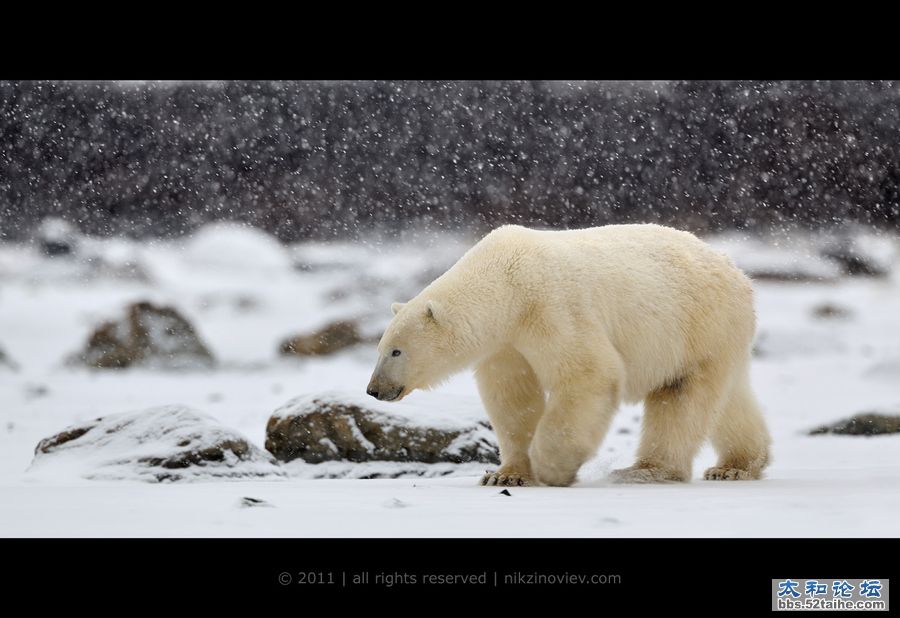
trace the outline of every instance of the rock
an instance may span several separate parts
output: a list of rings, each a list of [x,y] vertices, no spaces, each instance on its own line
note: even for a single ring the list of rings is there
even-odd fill
[[[308,335],[300,335],[289,338],[283,341],[280,346],[281,355],[316,356],[329,355],[362,342],[369,341],[360,335],[357,322],[345,320],[331,323],[320,330]]]
[[[454,427],[434,427],[414,423],[408,419],[368,408],[354,402],[342,401],[330,396],[296,398],[277,410],[268,421],[265,448],[278,459],[285,462],[297,459],[312,463],[341,460],[356,462],[380,461],[434,463],[465,463],[470,462],[499,463],[499,453],[489,426],[485,421]]]
[[[18,364],[9,357],[1,347],[0,350],[0,370],[5,369],[18,372],[19,368]]]
[[[119,322],[108,322],[99,326],[90,336],[85,349],[75,360],[94,368],[124,368],[132,366],[144,366],[164,368],[211,368],[214,364],[213,355],[199,337],[190,323],[173,308],[155,306],[145,301],[127,306],[125,319]]]
[[[756,281],[796,283],[801,282],[830,282],[838,280],[841,275],[841,268],[831,260],[816,254],[817,247],[806,242],[796,241],[788,243],[776,237],[762,237],[748,236],[742,233],[731,233],[711,237],[707,239],[712,246],[728,254],[733,261],[747,276]]]
[[[830,425],[826,425],[810,430],[809,435],[831,434],[850,435],[860,435],[869,436],[896,433],[900,433],[900,415],[891,415],[872,412],[858,414],[848,419],[842,420]]]
[[[880,263],[877,257],[865,251],[860,244],[853,239],[846,238],[822,248],[821,254],[837,263],[847,276],[884,277],[888,274],[888,267],[884,264]]]
[[[185,256],[192,265],[207,269],[214,269],[230,272],[254,272],[274,274],[290,272],[294,264],[288,252],[276,238],[257,228],[236,222],[223,222],[206,224],[194,233],[185,243]]]
[[[35,237],[42,251],[46,256],[55,257],[70,255],[76,252],[80,238],[80,234],[74,225],[62,219],[52,217],[44,219],[38,228]]]
[[[852,316],[852,312],[848,308],[830,303],[824,303],[814,307],[812,312],[814,317],[818,319],[846,319]]]
[[[135,412],[110,415],[65,430],[40,442],[35,449],[35,458],[29,471],[38,473],[75,475],[94,480],[138,480],[154,482],[208,479],[215,478],[247,478],[280,477],[285,474],[269,454],[248,442],[244,437],[222,426],[210,416],[182,406],[163,406]]]
[[[272,504],[264,500],[256,498],[250,497],[243,497],[239,502],[239,506],[243,508],[262,507],[272,507]]]

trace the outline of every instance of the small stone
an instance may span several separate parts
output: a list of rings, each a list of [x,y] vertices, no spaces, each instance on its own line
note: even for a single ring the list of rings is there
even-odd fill
[[[264,500],[256,498],[250,497],[243,497],[240,501],[239,505],[244,508],[255,507],[273,507],[274,505]]]
[[[7,369],[16,372],[19,370],[18,364],[13,361],[4,351],[0,346],[0,370]]]
[[[813,308],[813,316],[818,319],[846,319],[852,316],[852,312],[847,308],[831,303],[823,303]]]

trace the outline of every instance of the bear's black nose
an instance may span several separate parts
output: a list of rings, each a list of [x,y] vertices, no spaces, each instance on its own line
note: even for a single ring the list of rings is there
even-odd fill
[[[368,389],[367,387],[367,394],[373,397],[378,398],[379,392],[370,386]]]

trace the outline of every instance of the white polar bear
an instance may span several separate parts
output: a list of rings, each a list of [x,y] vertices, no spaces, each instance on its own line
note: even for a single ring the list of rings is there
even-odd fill
[[[620,402],[645,401],[645,414],[637,461],[632,467],[612,472],[615,480],[627,482],[689,481],[693,459],[704,441],[710,438],[720,460],[705,473],[705,479],[758,479],[769,460],[769,433],[749,386],[748,369],[755,324],[751,283],[728,259],[689,233],[657,225],[613,225],[582,230],[540,231],[512,225],[497,228],[468,251],[456,264],[405,305],[393,304],[394,317],[378,345],[379,359],[366,392],[382,400],[398,400],[416,389],[433,387],[452,374],[474,364],[480,394],[498,438],[502,465],[480,481],[487,485],[572,484],[581,465],[595,453]]]

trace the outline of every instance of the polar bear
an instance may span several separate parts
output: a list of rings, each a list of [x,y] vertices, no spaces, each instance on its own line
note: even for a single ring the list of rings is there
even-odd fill
[[[707,438],[718,453],[718,464],[705,472],[706,480],[758,479],[769,460],[770,435],[750,388],[748,370],[755,323],[751,282],[728,259],[688,232],[652,224],[633,224],[549,232],[511,225],[493,230],[410,302],[391,306],[395,315],[378,344],[378,361],[366,392],[380,400],[397,401],[416,389],[431,388],[458,371],[473,365],[480,394],[498,440],[502,465],[480,479],[484,485],[572,484],[581,465],[596,452],[620,403],[644,401],[645,413],[636,463],[611,475],[618,482],[689,481],[694,457]]]

